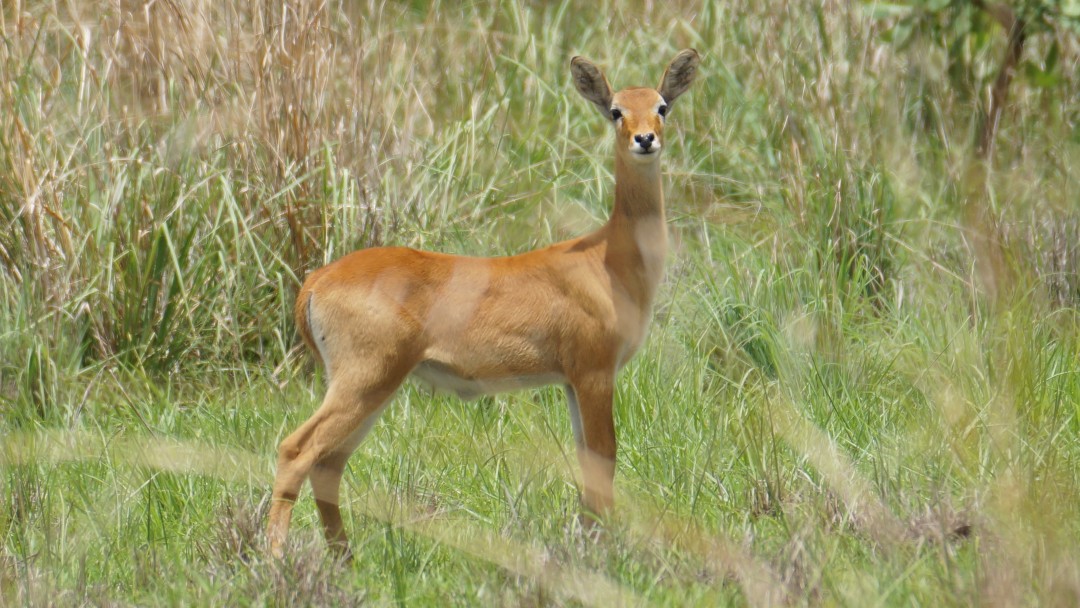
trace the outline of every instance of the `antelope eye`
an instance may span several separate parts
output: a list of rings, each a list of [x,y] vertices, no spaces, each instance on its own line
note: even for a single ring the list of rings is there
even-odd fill
[[[660,105],[657,110],[657,113],[662,117],[666,117],[667,109],[668,111],[668,106],[666,105]]]
[[[622,117],[622,113],[620,110],[616,109],[612,109],[610,113],[611,117],[611,118],[614,122]]]

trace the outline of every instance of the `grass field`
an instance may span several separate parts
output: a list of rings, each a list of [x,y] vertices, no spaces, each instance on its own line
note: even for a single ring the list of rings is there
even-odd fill
[[[112,1],[5,2],[0,18],[0,606],[389,604],[426,605],[1077,605],[1080,594],[1080,42],[1060,31],[1031,37],[1027,61],[1037,64],[1056,38],[1060,81],[1044,87],[1019,72],[985,172],[971,171],[979,112],[1004,43],[970,55],[970,87],[959,86],[936,40],[915,36],[904,47],[890,41],[895,19],[864,3],[711,2],[487,3]],[[605,220],[613,192],[610,126],[570,85],[568,60],[579,53],[604,66],[615,87],[656,83],[669,58],[686,46],[702,52],[700,79],[672,110],[664,166],[672,251],[648,342],[619,376],[616,396],[618,513],[595,543],[578,527],[573,443],[563,395],[554,388],[464,402],[407,384],[349,464],[342,505],[356,560],[339,565],[327,554],[309,490],[298,502],[288,558],[270,560],[261,542],[278,442],[314,410],[325,384],[291,326],[291,303],[304,273],[357,247],[389,243],[473,255],[511,254],[591,231]]]

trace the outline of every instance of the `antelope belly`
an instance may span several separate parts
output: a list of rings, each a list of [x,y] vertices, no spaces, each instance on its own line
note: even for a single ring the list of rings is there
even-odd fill
[[[413,371],[411,376],[436,391],[453,393],[465,400],[475,399],[480,396],[557,384],[562,384],[566,381],[561,374],[553,373],[525,375],[511,375],[488,378],[474,378],[465,376],[449,366],[436,361],[421,362]]]

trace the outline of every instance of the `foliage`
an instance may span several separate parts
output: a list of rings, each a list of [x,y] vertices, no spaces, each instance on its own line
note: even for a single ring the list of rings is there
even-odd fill
[[[1046,38],[1038,58],[1023,60],[1019,66],[1027,83],[1036,87],[1047,88],[1059,85],[1070,67],[1059,62],[1063,44],[1068,44],[1080,31],[1080,3],[1073,0],[1022,0],[1014,2],[987,2],[983,0],[914,0],[901,3],[867,3],[872,14],[888,25],[882,37],[902,49],[908,49],[915,40],[924,39],[940,45],[945,50],[946,68],[951,84],[965,98],[972,98],[1002,71],[1015,69],[1006,59],[996,70],[987,70],[982,57],[996,49],[1004,40],[998,32],[1003,31],[1008,38],[1011,29],[1021,30],[1025,39]]]

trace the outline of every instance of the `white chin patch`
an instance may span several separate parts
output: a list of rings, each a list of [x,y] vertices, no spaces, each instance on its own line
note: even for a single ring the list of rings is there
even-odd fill
[[[661,149],[660,145],[654,143],[647,151],[640,146],[636,141],[630,145],[630,152],[636,157],[643,159],[649,159],[658,156]]]

